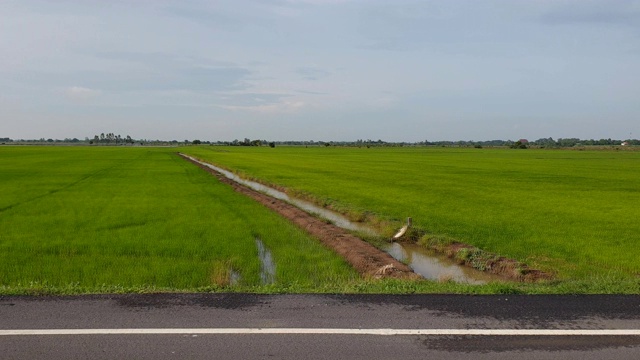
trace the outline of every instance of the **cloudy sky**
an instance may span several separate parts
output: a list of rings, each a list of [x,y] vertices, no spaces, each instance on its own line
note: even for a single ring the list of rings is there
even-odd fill
[[[612,0],[440,0],[0,0],[0,137],[23,138],[82,138],[105,132],[150,139],[174,139],[229,140],[245,138],[275,140],[345,140],[366,139],[392,141],[481,140],[553,137],[608,138],[640,138],[640,1]]]

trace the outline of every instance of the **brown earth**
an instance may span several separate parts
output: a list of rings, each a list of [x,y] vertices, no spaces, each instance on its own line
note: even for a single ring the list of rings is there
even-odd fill
[[[384,278],[417,279],[422,277],[413,272],[410,267],[398,261],[385,252],[378,249],[372,245],[353,235],[341,228],[326,222],[284,201],[273,198],[265,194],[256,191],[229,179],[212,169],[202,165],[180,154],[184,158],[217,177],[220,181],[229,185],[236,191],[252,198],[272,210],[278,213],[320,241],[341,256],[365,278]]]
[[[540,270],[530,268],[526,265],[515,260],[503,257],[499,257],[489,253],[484,252],[484,258],[478,259],[483,265],[485,271],[498,275],[503,276],[509,279],[524,282],[535,282],[554,279],[554,275]],[[434,247],[432,249],[445,254],[450,258],[458,260],[460,264],[473,267],[473,260],[469,259],[461,259],[457,254],[464,250],[475,251],[480,250],[470,245],[456,242],[444,246]]]

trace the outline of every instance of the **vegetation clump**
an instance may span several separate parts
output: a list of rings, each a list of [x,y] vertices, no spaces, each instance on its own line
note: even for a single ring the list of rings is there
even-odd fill
[[[421,245],[438,252],[446,254],[450,258],[455,260],[459,263],[473,268],[520,281],[531,282],[553,279],[553,275],[537,270],[531,269],[526,265],[515,260],[506,258],[460,242],[452,238],[444,236],[423,235],[418,242]]]

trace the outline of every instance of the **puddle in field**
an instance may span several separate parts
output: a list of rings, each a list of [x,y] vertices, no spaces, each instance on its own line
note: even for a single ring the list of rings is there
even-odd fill
[[[266,247],[261,239],[257,238],[255,240],[258,251],[258,256],[260,260],[261,264],[261,273],[260,273],[262,284],[271,284],[275,282],[275,264],[272,257],[271,251]]]
[[[240,282],[241,278],[241,277],[240,273],[231,269],[230,272],[229,277],[229,281],[230,285],[236,285]]]
[[[391,243],[385,250],[396,259],[407,264],[417,273],[428,279],[438,281],[446,281],[450,280],[461,283],[476,284],[485,284],[491,281],[504,281],[505,279],[493,274],[484,272],[465,266],[461,266],[445,256],[436,254],[422,246],[410,243]]]
[[[492,281],[504,281],[504,279],[496,275],[483,272],[464,266],[459,265],[445,256],[440,256],[417,244],[405,243],[391,243],[384,250],[396,259],[407,264],[417,273],[427,279],[438,281],[451,280],[456,282],[474,284],[482,284]],[[378,235],[375,230],[364,225],[352,222],[342,215],[315,205],[308,202],[293,198],[282,192],[256,182],[242,179],[228,171],[213,165],[200,161],[189,156],[181,154],[191,160],[208,167],[236,182],[275,198],[288,202],[310,213],[330,221],[335,225],[345,229],[374,235]],[[265,254],[260,256],[264,269],[270,269],[263,264],[270,264],[272,270],[262,270],[263,283],[271,276],[272,283],[275,276],[275,266],[271,258],[271,254],[259,238],[255,240],[260,254]],[[271,275],[267,275],[271,271]]]

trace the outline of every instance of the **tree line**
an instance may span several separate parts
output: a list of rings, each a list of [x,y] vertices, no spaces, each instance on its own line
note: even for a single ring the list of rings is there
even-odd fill
[[[578,146],[603,146],[640,145],[640,140],[636,139],[621,140],[605,139],[594,140],[594,139],[585,140],[577,138],[559,138],[556,140],[550,137],[548,138],[542,138],[532,141],[526,139],[508,140],[466,141],[462,140],[456,141],[428,141],[428,140],[416,142],[389,142],[381,140],[361,139],[353,141],[298,141],[294,140],[288,141],[278,141],[268,142],[265,140],[251,140],[249,139],[228,141],[206,142],[212,145],[243,146],[262,146],[268,144],[294,146],[331,146],[354,147],[389,147],[418,146],[459,147],[500,147],[523,148],[533,147],[542,148],[566,148]]]
[[[118,144],[133,144],[134,140],[128,135],[123,139],[121,135],[117,135],[113,133],[102,133],[99,135],[94,135],[93,140],[88,141],[91,144],[98,143],[109,144],[113,143],[117,145]]]
[[[426,140],[417,142],[389,142],[381,140],[359,139],[352,141],[326,141],[304,140],[270,141],[262,139],[254,139],[244,138],[243,140],[235,139],[231,141],[220,141],[188,140],[181,141],[175,140],[166,140],[134,139],[129,135],[123,136],[113,133],[95,134],[92,138],[86,137],[82,140],[76,138],[54,139],[50,138],[30,139],[12,139],[8,137],[0,138],[0,144],[16,143],[33,144],[78,144],[101,145],[163,145],[167,146],[188,145],[198,145],[202,144],[211,145],[238,146],[268,146],[273,147],[277,145],[296,146],[319,146],[366,147],[390,147],[421,146],[456,147],[500,147],[523,148],[535,147],[540,148],[565,148],[585,146],[620,146],[625,145],[640,146],[640,140],[636,139],[618,140],[609,138],[597,140],[593,139],[565,138],[542,138],[531,141],[524,139],[514,140],[460,141],[430,141]]]

